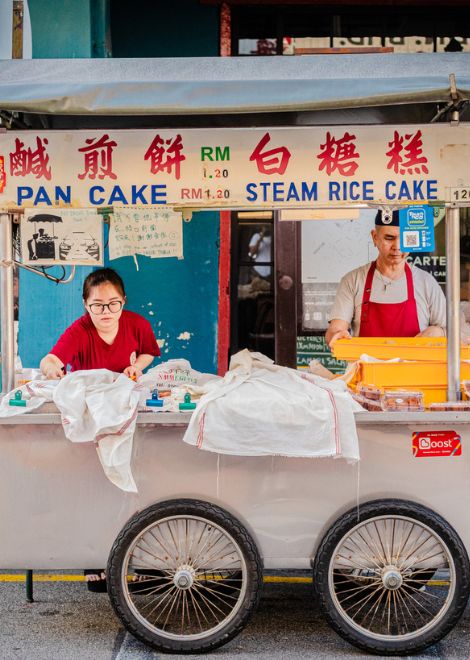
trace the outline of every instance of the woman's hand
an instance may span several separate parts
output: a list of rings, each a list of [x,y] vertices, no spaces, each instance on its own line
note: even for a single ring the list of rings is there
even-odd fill
[[[131,379],[135,381],[142,376],[142,372],[139,368],[134,365],[131,365],[125,368],[123,373]]]
[[[48,354],[41,360],[40,365],[41,372],[43,373],[47,380],[59,380],[65,376],[64,365],[56,356],[52,354]]]
[[[150,365],[154,358],[154,356],[147,354],[140,354],[137,358],[133,365],[128,366],[124,369],[123,373],[133,380],[136,380],[141,377],[144,369]]]

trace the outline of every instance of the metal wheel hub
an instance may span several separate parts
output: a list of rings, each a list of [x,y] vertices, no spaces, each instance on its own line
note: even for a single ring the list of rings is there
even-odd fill
[[[194,583],[195,573],[194,569],[188,565],[181,565],[177,570],[173,578],[173,582],[175,586],[179,589],[184,590],[190,589]]]
[[[385,588],[389,590],[397,590],[402,586],[403,582],[403,578],[400,571],[397,567],[393,566],[387,566],[383,569],[381,577],[382,581]]]

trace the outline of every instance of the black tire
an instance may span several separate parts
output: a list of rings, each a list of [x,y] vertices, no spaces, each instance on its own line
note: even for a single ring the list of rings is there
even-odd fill
[[[210,651],[228,642],[243,629],[257,605],[263,581],[262,563],[254,541],[240,522],[222,508],[203,501],[180,499],[161,503],[150,507],[133,517],[117,537],[110,554],[107,567],[108,591],[113,608],[125,627],[137,638],[158,651],[172,653],[201,653]],[[134,574],[138,582],[131,581]]]
[[[357,506],[339,518],[326,534],[315,557],[313,572],[315,593],[324,616],[337,633],[356,647],[375,654],[388,655],[405,655],[418,652],[439,641],[453,629],[464,611],[470,594],[470,567],[467,553],[461,540],[453,528],[440,516],[426,507],[398,499],[383,499],[369,502],[360,506],[359,516]]]

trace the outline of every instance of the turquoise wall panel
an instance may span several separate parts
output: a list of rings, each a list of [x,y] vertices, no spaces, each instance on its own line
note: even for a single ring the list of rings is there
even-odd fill
[[[183,223],[183,246],[184,259],[180,260],[174,258],[152,259],[138,255],[139,272],[132,257],[126,257],[114,260],[107,264],[119,272],[125,283],[129,309],[141,314],[150,321],[158,340],[163,340],[162,359],[187,358],[193,367],[201,371],[215,373],[217,369],[218,274],[219,214],[214,212],[195,212],[191,221]]]
[[[32,32],[33,58],[86,58],[92,56],[91,38],[90,1],[80,0],[27,0],[30,12]]]
[[[128,301],[127,308],[141,314],[150,321],[158,339],[163,340],[162,360],[184,357],[198,370],[215,373],[217,368],[218,271],[219,214],[214,212],[194,213],[191,223],[183,223],[184,259],[152,259],[138,255],[139,272],[131,256],[117,259],[105,264],[117,270],[124,279]],[[81,294],[83,282],[90,269],[77,266],[77,276],[71,284],[56,285],[26,271],[20,271],[19,340],[19,352],[24,367],[37,367],[41,358],[49,351],[62,332],[83,313]]]
[[[82,289],[84,279],[92,269],[78,266],[76,270],[76,275],[70,284],[58,285],[35,274],[21,269],[19,271],[19,314],[18,351],[24,367],[38,367],[40,359],[48,353],[63,331],[77,318],[83,314]],[[58,277],[62,277],[62,267],[49,269],[49,273]]]

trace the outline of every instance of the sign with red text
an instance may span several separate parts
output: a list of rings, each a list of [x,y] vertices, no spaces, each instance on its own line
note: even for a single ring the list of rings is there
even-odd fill
[[[470,125],[433,124],[429,125],[397,125],[265,128],[36,131],[7,132],[0,134],[0,158],[4,171],[0,194],[0,207],[33,206],[45,207],[66,205],[87,207],[120,206],[170,206],[196,208],[301,208],[363,205],[369,203],[398,206],[442,201],[451,195],[450,188],[470,186]]]
[[[0,194],[5,190],[6,184],[6,177],[5,166],[4,157],[0,155]]]
[[[455,456],[460,456],[462,452],[461,436],[454,431],[427,431],[425,432],[414,432],[412,435],[412,448],[414,457],[432,457]]]

